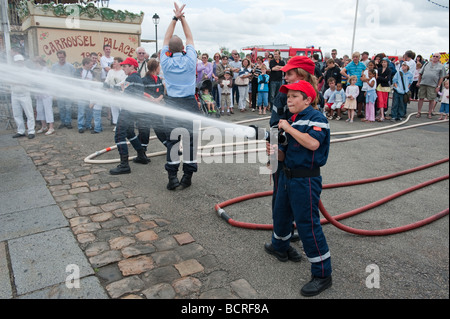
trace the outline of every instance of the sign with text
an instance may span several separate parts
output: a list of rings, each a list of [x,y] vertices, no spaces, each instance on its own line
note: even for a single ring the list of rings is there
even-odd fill
[[[139,45],[139,37],[138,35],[76,30],[66,30],[39,28],[37,30],[37,37],[39,50],[38,53],[48,64],[52,64],[58,62],[56,53],[60,50],[66,51],[67,57],[67,62],[74,64],[75,66],[79,66],[83,58],[89,57],[92,52],[96,52],[100,59],[103,54],[103,46],[107,44],[111,45],[111,56],[124,58],[124,60],[128,57],[136,57],[136,50]]]

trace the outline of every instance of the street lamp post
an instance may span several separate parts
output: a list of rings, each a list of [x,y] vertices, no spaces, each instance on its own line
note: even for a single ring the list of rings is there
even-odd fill
[[[157,29],[158,23],[159,25],[160,18],[156,12],[153,17],[152,16],[153,22],[155,25],[155,37],[156,49],[156,53],[158,53],[158,44]]]

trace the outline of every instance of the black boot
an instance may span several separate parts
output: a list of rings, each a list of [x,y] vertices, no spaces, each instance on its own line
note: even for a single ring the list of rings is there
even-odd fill
[[[133,161],[134,163],[147,164],[151,161],[147,156],[146,153],[144,149],[137,151],[137,157],[133,159]]]
[[[187,187],[191,186],[192,182],[191,180],[192,178],[192,173],[184,173],[184,174],[181,180],[180,184],[183,188],[187,188]]]
[[[110,174],[113,175],[128,174],[132,172],[128,163],[128,154],[125,155],[120,155],[120,159],[121,161],[119,165],[114,169],[112,169],[110,170]]]
[[[169,182],[167,186],[167,189],[170,190],[175,190],[179,185],[180,187],[180,183],[178,179],[177,174],[176,172],[169,172]]]
[[[325,278],[321,278],[312,276],[312,280],[302,287],[301,292],[303,296],[309,297],[314,296],[319,294],[326,289],[332,286],[332,277],[330,276]]]

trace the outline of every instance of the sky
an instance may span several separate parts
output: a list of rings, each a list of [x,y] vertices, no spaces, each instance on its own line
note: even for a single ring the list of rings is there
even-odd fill
[[[299,48],[307,46],[320,47],[325,56],[329,56],[332,49],[338,49],[338,56],[351,55],[356,7],[359,2],[353,51],[368,51],[371,56],[382,52],[388,55],[403,55],[405,51],[411,50],[428,58],[434,52],[449,52],[449,0],[323,0],[311,1],[289,0],[218,0],[214,1],[184,0],[176,3],[186,3],[185,15],[193,34],[196,49],[211,56],[224,46],[229,51],[235,49],[239,51],[243,48],[254,45],[286,45]],[[158,27],[158,48],[161,49],[165,32],[173,16],[174,0],[111,0],[109,7],[116,10],[125,10],[135,13],[145,12],[144,21],[142,25],[142,39],[155,40],[155,27],[151,17],[156,13],[161,17]],[[156,49],[155,43],[144,43],[143,45],[151,55]],[[184,39],[182,28],[178,22],[175,34]]]

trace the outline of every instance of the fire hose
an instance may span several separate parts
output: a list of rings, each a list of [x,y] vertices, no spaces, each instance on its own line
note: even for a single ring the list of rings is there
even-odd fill
[[[448,208],[439,213],[418,222],[403,226],[389,229],[375,230],[364,230],[352,228],[344,225],[337,221],[367,211],[391,200],[416,190],[449,178],[449,174],[441,177],[422,183],[386,197],[380,200],[360,208],[333,217],[328,213],[321,200],[319,203],[319,209],[325,218],[321,220],[321,224],[325,224],[330,223],[342,230],[354,234],[366,236],[381,236],[395,234],[418,228],[433,222],[449,214]],[[273,190],[241,196],[215,205],[216,212],[231,225],[236,227],[261,230],[272,230],[274,225],[268,224],[258,224],[236,221],[229,217],[223,208],[239,202],[273,195]],[[409,121],[410,117],[418,113],[411,113],[405,121],[388,127],[336,133],[336,135],[354,134],[359,133],[384,130],[383,131],[347,138],[335,139],[330,142],[335,143],[374,136],[422,126],[448,122],[448,120],[442,121],[423,123],[401,128],[393,128],[402,125]],[[436,162],[424,165],[408,170],[384,176],[363,180],[333,184],[323,185],[323,189],[327,189],[371,183],[392,178],[425,169],[449,161],[448,158]],[[92,159],[117,148],[113,146],[94,153],[85,158],[85,163],[114,163],[118,161],[117,159],[97,161]],[[212,156],[221,156],[229,154],[245,153],[251,150],[216,153]],[[164,155],[165,151],[149,154],[149,157]],[[211,148],[217,146],[226,146],[229,144],[222,144],[220,145],[210,145],[198,149]],[[203,156],[211,156],[211,154],[206,153],[199,153]],[[258,141],[249,141],[235,144],[244,144]],[[240,123],[250,122],[255,120],[240,121]],[[255,149],[253,151],[263,151],[266,149]]]
[[[319,209],[325,218],[320,220],[322,225],[329,223],[344,231],[354,234],[364,236],[383,236],[395,234],[418,228],[431,223],[449,214],[448,208],[430,217],[424,219],[420,221],[403,226],[393,228],[377,230],[369,230],[357,229],[343,225],[338,220],[344,219],[367,211],[394,199],[419,189],[444,180],[449,179],[449,174],[427,181],[411,187],[359,208],[333,217],[328,213],[321,200],[319,203]],[[259,224],[236,221],[229,217],[225,211],[224,208],[233,204],[257,198],[269,196],[273,196],[273,191],[266,191],[242,196],[232,199],[226,201],[215,205],[215,209],[219,216],[225,220],[232,226],[237,227],[258,230],[273,230],[273,224]],[[362,180],[340,183],[323,185],[323,189],[327,189],[352,186],[381,181],[408,174],[422,170],[448,162],[450,158],[446,158],[435,162],[399,172],[379,177]]]
[[[427,122],[425,123],[421,123],[399,128],[396,126],[401,126],[408,122],[413,115],[417,114],[417,112],[409,114],[409,115],[405,121],[384,127],[379,127],[368,129],[343,132],[332,132],[331,135],[350,135],[354,134],[367,133],[362,135],[351,137],[335,139],[331,139],[331,143],[336,143],[371,137],[383,134],[391,133],[418,127],[444,123],[449,121],[448,120]],[[84,162],[90,164],[111,164],[120,162],[120,159],[116,158],[115,159],[97,160],[95,158],[118,148],[114,145],[89,155],[84,160]],[[202,153],[197,154],[203,157],[233,155],[251,152],[265,151],[265,147],[263,148],[259,148],[239,150],[240,151],[235,150],[226,152]],[[249,143],[256,144],[258,140],[247,140],[249,141],[227,144],[219,144],[203,146],[198,147],[198,150],[213,149],[216,147],[225,147],[230,145],[251,144]],[[155,157],[165,155],[167,151],[160,151],[147,154],[148,157]],[[242,124],[255,121],[257,120],[254,119],[237,122],[234,124]],[[267,119],[265,118],[257,118],[258,121]],[[156,139],[156,136],[152,136],[150,140]],[[130,160],[135,158],[135,156],[130,158]],[[128,141],[127,144],[131,144]]]

